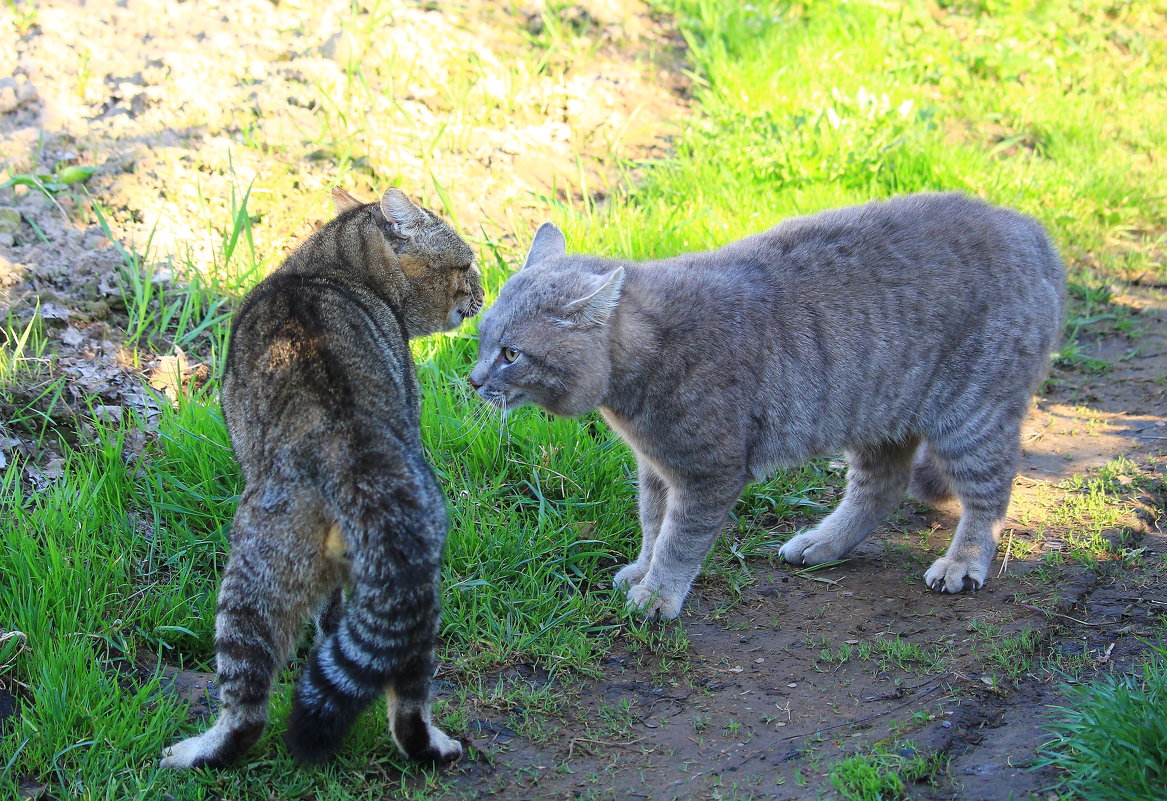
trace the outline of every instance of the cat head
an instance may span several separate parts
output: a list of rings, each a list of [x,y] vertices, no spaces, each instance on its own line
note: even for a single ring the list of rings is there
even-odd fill
[[[391,187],[377,203],[364,203],[338,187],[331,192],[342,228],[358,232],[345,249],[351,264],[374,253],[381,257],[374,265],[363,265],[370,270],[381,269],[385,262],[398,265],[400,275],[389,276],[389,282],[398,288],[400,307],[410,337],[419,336],[454,328],[482,309],[483,291],[473,252],[449,225],[435,214],[416,205],[400,190]]]
[[[611,368],[609,352],[610,324],[619,303],[624,281],[624,268],[597,258],[566,255],[564,235],[550,222],[539,228],[522,269],[509,279],[479,325],[479,357],[469,380],[483,399],[504,410],[531,403],[559,416],[577,416],[598,407],[607,391]]]

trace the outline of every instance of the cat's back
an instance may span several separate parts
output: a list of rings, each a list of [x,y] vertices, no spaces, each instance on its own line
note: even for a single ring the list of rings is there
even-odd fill
[[[995,285],[1002,281],[1031,280],[1057,286],[1063,280],[1061,262],[1039,222],[1008,208],[994,206],[964,194],[952,192],[915,194],[786,220],[763,233],[736,244],[756,247],[770,267],[787,278],[819,280],[836,276],[844,280],[886,280],[934,288],[939,293],[947,292],[950,284],[959,283],[975,293],[976,286]]]
[[[326,262],[307,266],[293,259],[256,286],[241,305],[233,324],[221,399],[233,446],[244,470],[293,452],[343,450],[356,441],[417,440],[417,389],[403,324],[397,310],[359,281],[351,279],[340,265]]]

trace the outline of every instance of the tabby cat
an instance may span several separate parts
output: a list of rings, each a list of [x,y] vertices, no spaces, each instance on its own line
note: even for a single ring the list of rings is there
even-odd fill
[[[958,194],[919,194],[795,219],[717,250],[644,263],[565,254],[565,237],[550,223],[538,229],[523,269],[511,277],[481,321],[478,361],[469,378],[481,397],[504,410],[529,403],[559,415],[580,415],[596,407],[636,454],[642,543],[639,557],[615,575],[630,605],[665,618],[676,617],[705,556],[747,482],[818,455],[845,451],[850,466],[842,504],[813,529],[792,538],[779,552],[789,562],[812,565],[843,557],[887,517],[908,490],[931,502],[955,493],[964,509],[950,549],[923,574],[929,588],[953,593],[983,585],[993,556],[1019,456],[1019,428],[1061,328],[1064,270],[1044,230],[1031,218]]]
[[[286,738],[290,752],[303,761],[320,761],[333,754],[357,714],[380,693],[386,694],[392,737],[405,756],[441,762],[459,757],[462,747],[430,723],[430,696],[439,608],[439,564],[448,526],[443,493],[422,451],[419,422],[419,391],[407,339],[454,328],[481,308],[483,293],[471,250],[445,222],[391,188],[378,203],[364,204],[338,188],[332,193],[338,215],[314,234],[246,298],[234,320],[220,399],[232,444],[246,482],[231,531],[231,551],[218,596],[216,650],[221,709],[213,727],[164,751],[163,767],[224,766],[254,745],[266,725],[271,684],[295,645],[306,617],[316,611],[318,640],[296,687]]]

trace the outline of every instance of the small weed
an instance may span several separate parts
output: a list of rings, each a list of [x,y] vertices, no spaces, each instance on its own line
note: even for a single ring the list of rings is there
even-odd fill
[[[598,712],[601,723],[600,731],[602,736],[615,737],[625,736],[631,731],[636,718],[633,709],[633,703],[630,699],[624,698],[613,704],[605,702],[600,705]]]
[[[969,622],[977,641],[977,649],[987,661],[1009,679],[1015,681],[1035,669],[1035,662],[1041,651],[1041,636],[1037,630],[1028,628],[1013,636],[1002,636],[1000,626],[980,620],[974,619]]]
[[[886,670],[893,667],[905,671],[917,669],[927,672],[938,672],[944,668],[944,657],[940,646],[923,646],[902,638],[898,634],[889,638],[876,640],[872,644],[872,655],[879,660],[881,668]]]
[[[39,25],[40,0],[5,0],[5,4],[10,12],[15,27],[21,38],[27,35]]]

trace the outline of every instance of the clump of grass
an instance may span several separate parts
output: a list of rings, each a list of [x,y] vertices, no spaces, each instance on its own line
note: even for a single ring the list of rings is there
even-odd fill
[[[1158,646],[1139,674],[1105,678],[1088,684],[1064,687],[1068,704],[1053,708],[1054,717],[1050,727],[1055,738],[1043,746],[1041,765],[1055,767],[1064,773],[1063,788],[1070,797],[1101,801],[1142,801],[1167,797],[1167,719],[1162,712],[1167,706],[1167,648]]]
[[[856,754],[841,761],[832,768],[830,775],[832,784],[842,797],[850,801],[892,801],[906,797],[908,785],[928,779],[944,769],[944,759],[938,755],[921,754],[911,742],[905,741],[889,750],[877,745],[870,754]]]
[[[1009,679],[1017,681],[1025,674],[1033,671],[1041,651],[1042,641],[1040,632],[1032,628],[1023,629],[1014,636],[1008,636],[1003,633],[1000,626],[989,622],[974,619],[969,622],[977,638],[976,650],[983,656],[987,664],[999,670]]]

